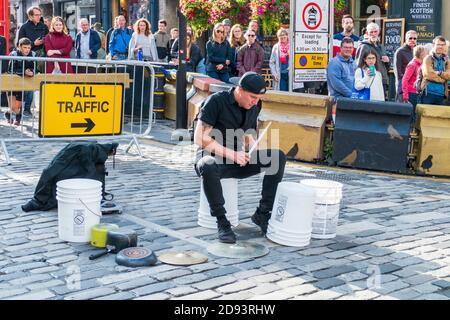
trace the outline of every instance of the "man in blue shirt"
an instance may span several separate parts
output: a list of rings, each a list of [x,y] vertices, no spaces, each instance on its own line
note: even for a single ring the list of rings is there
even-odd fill
[[[120,16],[117,18],[118,24],[118,28],[113,31],[109,44],[109,51],[111,55],[112,60],[126,60],[128,56],[128,46],[131,39],[132,33],[130,29],[126,28],[126,21],[124,16]]]
[[[351,38],[347,37],[342,40],[341,44],[340,53],[334,58],[330,62],[327,68],[327,80],[329,95],[334,97],[336,100],[342,97],[351,98],[352,90],[354,83],[354,78],[356,66],[352,56],[354,48],[354,42]]]

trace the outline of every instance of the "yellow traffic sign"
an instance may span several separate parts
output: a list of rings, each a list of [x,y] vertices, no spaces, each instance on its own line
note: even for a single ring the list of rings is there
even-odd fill
[[[295,68],[298,69],[326,69],[328,64],[328,54],[318,53],[308,53],[310,54],[302,53],[296,53],[295,56]]]
[[[40,104],[39,137],[46,137],[81,136],[105,135],[120,135],[122,131],[123,89],[123,84],[72,83],[46,83],[42,82],[40,92]]]

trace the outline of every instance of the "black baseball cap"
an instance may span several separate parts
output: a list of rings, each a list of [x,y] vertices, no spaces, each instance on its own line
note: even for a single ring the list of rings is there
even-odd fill
[[[266,91],[266,83],[263,77],[260,75],[254,72],[246,72],[239,80],[236,84],[237,85],[241,87],[245,90],[254,94],[264,94]]]

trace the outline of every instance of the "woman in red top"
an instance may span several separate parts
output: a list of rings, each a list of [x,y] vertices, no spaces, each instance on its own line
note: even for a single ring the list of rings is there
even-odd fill
[[[402,83],[403,101],[406,103],[411,103],[414,108],[414,112],[415,114],[415,109],[418,102],[418,95],[416,87],[416,83],[423,60],[427,56],[428,52],[424,46],[418,46],[414,48],[414,58],[409,63],[406,68],[405,74],[402,79]]]
[[[57,16],[52,19],[50,27],[49,32],[44,39],[44,44],[47,57],[52,58],[70,58],[70,53],[72,49],[73,45],[73,41],[64,22],[63,18]],[[59,68],[62,73],[73,73],[72,67],[71,63],[64,62],[60,62],[56,63],[56,67],[54,62],[46,62],[46,73],[52,73],[56,68],[56,73]]]

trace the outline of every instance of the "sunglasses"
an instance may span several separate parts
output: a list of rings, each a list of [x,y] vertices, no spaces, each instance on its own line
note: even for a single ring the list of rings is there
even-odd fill
[[[248,35],[248,37],[256,37],[256,35]]]
[[[224,33],[224,31],[222,30],[216,30],[217,33]]]
[[[409,38],[409,40],[417,40],[417,38],[416,37],[413,37]]]

